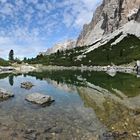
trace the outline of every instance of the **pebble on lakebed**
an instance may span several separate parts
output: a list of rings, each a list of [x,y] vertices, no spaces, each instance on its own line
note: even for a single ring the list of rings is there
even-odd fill
[[[28,95],[27,95],[25,99],[30,102],[35,103],[41,105],[49,104],[53,102],[54,101],[51,96],[47,95],[45,95],[38,93],[33,93]]]
[[[25,82],[21,83],[21,88],[24,88],[29,90],[30,89],[34,86],[31,82]]]
[[[4,89],[1,89],[0,87],[0,100],[6,100],[12,97],[14,97],[14,94],[13,94],[9,92]]]

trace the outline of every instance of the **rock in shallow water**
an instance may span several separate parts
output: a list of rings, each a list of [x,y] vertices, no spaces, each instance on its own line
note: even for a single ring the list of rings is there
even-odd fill
[[[35,103],[41,105],[48,104],[54,101],[51,96],[45,95],[38,93],[33,93],[28,95],[27,94],[26,99],[27,101]]]
[[[29,90],[30,89],[34,86],[31,82],[25,82],[21,83],[21,88],[24,88]]]
[[[9,92],[4,89],[0,89],[0,100],[6,100],[11,97],[15,97],[13,96],[15,95]]]

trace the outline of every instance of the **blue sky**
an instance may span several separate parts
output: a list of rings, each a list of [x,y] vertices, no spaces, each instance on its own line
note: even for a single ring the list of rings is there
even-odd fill
[[[62,42],[68,39],[73,39],[77,38],[84,24],[90,22],[93,15],[95,9],[101,2],[101,0],[0,0],[0,57],[7,58],[10,49],[13,49],[15,52],[15,56],[20,58],[27,57],[33,57],[37,55],[41,51],[46,51],[48,47],[52,47],[55,43]]]

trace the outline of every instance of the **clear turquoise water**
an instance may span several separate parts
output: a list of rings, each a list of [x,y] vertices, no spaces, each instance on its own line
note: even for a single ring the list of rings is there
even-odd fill
[[[105,73],[101,72],[94,72],[66,71],[62,72],[49,72],[35,73],[31,73],[24,75],[15,75],[11,74],[7,75],[0,75],[0,88],[3,88],[14,93],[15,97],[10,99],[6,101],[0,102],[0,124],[4,127],[5,125],[11,129],[5,131],[8,132],[9,130],[8,136],[10,135],[10,131],[14,131],[23,137],[25,130],[32,129],[39,133],[39,135],[35,137],[38,139],[46,139],[47,136],[50,139],[85,139],[89,139],[94,137],[98,134],[102,135],[105,130],[109,129],[107,122],[112,120],[106,120],[106,113],[102,111],[102,108],[98,107],[98,103],[95,105],[95,97],[98,99],[102,99],[102,96],[93,96],[96,94],[96,90],[91,87],[88,87],[87,82],[93,85],[97,86],[110,92],[112,95],[113,100],[115,100],[114,96],[121,99],[114,91],[113,89],[117,89],[124,95],[130,99],[134,97],[139,96],[140,92],[140,80],[135,75],[125,74],[118,73],[114,78],[110,76]],[[42,107],[38,105],[30,103],[25,100],[26,95],[36,92],[49,95],[54,98],[55,102],[50,105],[51,106]],[[32,89],[28,90],[20,88],[20,84],[26,81],[30,81],[35,85]],[[128,107],[124,105],[121,106],[125,106],[124,110],[126,110]],[[100,117],[100,116],[105,119],[103,122]],[[115,112],[115,108],[111,109]],[[118,118],[114,118],[118,121],[119,115]],[[90,88],[90,94],[88,92]],[[0,138],[2,136],[1,131]]]
[[[15,130],[15,129],[19,130],[23,129],[34,129],[40,132],[41,133],[47,129],[49,127],[53,129],[54,128],[60,129],[62,131],[61,134],[64,138],[78,138],[79,136],[79,139],[87,135],[87,139],[92,136],[103,131],[99,129],[102,128],[104,129],[102,124],[98,121],[94,112],[91,108],[88,108],[84,107],[83,101],[82,101],[77,92],[76,87],[71,85],[68,88],[66,85],[58,86],[54,81],[48,80],[50,81],[44,80],[38,80],[34,77],[28,76],[25,77],[21,75],[20,76],[14,77],[14,82],[12,86],[10,85],[9,81],[9,77],[0,80],[0,87],[5,89],[14,93],[15,97],[10,99],[6,101],[0,102],[0,121],[3,125],[7,125],[11,127]],[[25,100],[26,95],[35,92],[40,92],[38,93],[46,94],[52,96],[55,100],[56,101],[50,105],[52,106],[43,107],[30,103]],[[25,81],[29,81],[31,82],[35,85],[32,89],[28,90],[20,88],[20,83]]]

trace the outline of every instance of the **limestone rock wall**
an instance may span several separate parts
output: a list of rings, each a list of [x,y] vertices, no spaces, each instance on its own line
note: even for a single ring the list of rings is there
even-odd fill
[[[84,25],[83,29],[77,40],[76,46],[79,46],[90,45],[103,38],[103,37],[112,33],[116,30],[120,28],[132,20],[133,20],[140,23],[140,0],[103,0],[102,4],[97,8],[93,16],[92,21],[88,24]]]

